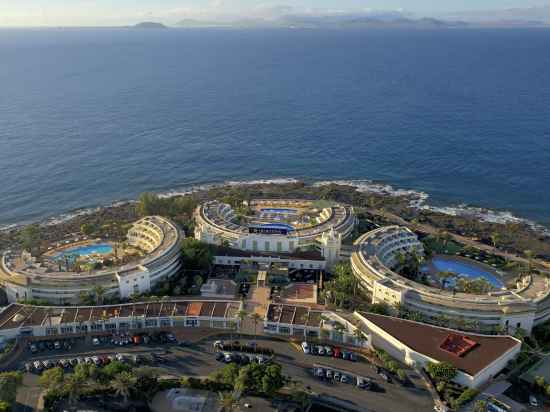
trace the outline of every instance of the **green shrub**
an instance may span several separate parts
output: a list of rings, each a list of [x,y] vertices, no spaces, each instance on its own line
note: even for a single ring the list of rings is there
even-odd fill
[[[471,388],[469,388],[462,392],[462,393],[459,397],[453,400],[451,405],[454,409],[458,409],[467,403],[471,401],[479,394],[478,390]]]

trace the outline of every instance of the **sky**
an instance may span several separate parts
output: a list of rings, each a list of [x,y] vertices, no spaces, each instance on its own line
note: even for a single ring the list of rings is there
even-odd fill
[[[535,8],[550,4],[550,0],[290,0],[209,0],[0,0],[0,26],[62,26],[97,25],[101,26],[134,24],[144,20],[159,21],[170,25],[184,19],[213,20],[226,20],[246,18],[273,19],[286,14],[310,14],[319,15],[339,13],[369,13],[381,11],[397,11],[416,17],[436,17],[466,13],[474,14],[478,12],[487,14],[491,11],[515,8],[526,9]]]

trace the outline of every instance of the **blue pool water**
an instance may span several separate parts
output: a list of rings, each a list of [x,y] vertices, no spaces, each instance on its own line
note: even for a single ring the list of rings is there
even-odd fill
[[[273,213],[290,214],[294,214],[297,212],[296,209],[280,208],[265,208],[260,210],[263,212],[268,213]]]
[[[66,256],[85,256],[95,254],[108,254],[113,252],[112,246],[108,244],[95,244],[91,245],[78,247],[68,249],[56,255],[55,258],[62,258]]]
[[[499,289],[504,287],[504,284],[494,275],[480,267],[473,262],[470,264],[466,261],[445,257],[434,257],[430,262],[438,273],[445,271],[457,273],[459,276],[474,279],[483,278],[492,284],[495,288]]]
[[[261,226],[262,228],[273,229],[284,229],[289,231],[293,231],[294,229],[294,227],[290,225],[281,223],[272,223],[268,224],[262,224]]]

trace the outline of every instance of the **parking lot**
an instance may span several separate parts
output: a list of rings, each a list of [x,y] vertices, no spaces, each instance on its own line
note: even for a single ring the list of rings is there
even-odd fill
[[[405,387],[396,382],[388,383],[381,378],[373,366],[360,357],[354,362],[341,358],[306,354],[286,341],[268,338],[258,338],[258,346],[274,352],[273,360],[281,364],[285,374],[302,383],[307,389],[329,401],[362,411],[390,412],[401,409],[403,404],[407,404],[407,411],[422,412],[433,410],[432,399],[418,377],[409,374],[414,387]],[[133,342],[118,346],[108,338],[94,345],[93,338],[69,340],[70,348],[52,349],[46,348],[35,353],[27,350],[20,362],[20,367],[32,362],[48,360],[55,364],[64,359],[78,363],[80,358],[85,362],[99,362],[100,366],[116,358],[118,354],[123,355],[123,360],[158,367],[165,376],[185,376],[204,377],[223,365],[222,359],[216,360],[216,354],[221,350],[214,348],[214,341],[221,339],[228,340],[229,336],[207,337],[198,342],[185,341],[189,331],[174,331],[175,337],[181,344],[164,339],[150,339],[146,344],[144,339],[137,344]],[[333,379],[320,379],[314,376],[314,367],[320,367],[351,377],[349,382]],[[29,411],[36,399],[31,393],[41,392],[37,386],[34,390],[20,392],[17,397],[21,404],[19,410]],[[357,376],[370,379],[376,386],[377,390],[368,390],[357,386]],[[37,371],[25,374],[25,383],[30,387],[37,385]],[[246,354],[250,361],[258,362],[257,354]],[[246,345],[253,343],[252,339],[239,339],[241,344]],[[264,354],[265,362],[271,359],[270,354]],[[73,366],[67,366],[68,371]],[[195,335],[201,331],[194,331]]]

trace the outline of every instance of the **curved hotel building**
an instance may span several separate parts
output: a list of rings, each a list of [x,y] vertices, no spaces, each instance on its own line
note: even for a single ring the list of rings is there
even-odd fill
[[[230,205],[216,201],[207,202],[199,206],[195,212],[195,238],[210,244],[223,245],[239,250],[263,253],[293,253],[298,250],[305,250],[311,247],[319,248],[329,266],[339,259],[341,240],[352,233],[355,223],[355,216],[352,207],[336,204],[317,208],[314,201],[289,199],[261,199],[245,204],[247,215],[239,215]]]
[[[17,253],[7,250],[2,254],[0,262],[0,281],[6,292],[9,302],[34,299],[44,300],[57,304],[79,303],[81,292],[90,292],[94,287],[101,286],[105,291],[105,296],[118,296],[124,298],[149,291],[155,284],[177,273],[181,266],[180,253],[181,240],[183,235],[173,222],[159,216],[148,216],[134,223],[127,233],[127,244],[141,252],[141,257],[124,265],[86,271],[61,271],[62,264],[58,260],[53,263],[51,258],[63,254],[61,261],[73,258],[70,252],[79,248],[94,247],[92,242],[65,245],[63,249],[58,248],[45,254],[39,259],[32,257],[27,252]],[[100,245],[107,247],[112,252],[112,247],[108,245]]]
[[[394,271],[399,253],[407,253],[415,249],[419,254],[423,253],[422,245],[415,234],[407,228],[396,226],[389,226],[370,231],[355,241],[355,249],[351,257],[352,268],[361,285],[371,293],[373,303],[384,302],[391,306],[401,305],[407,309],[420,313],[429,321],[440,321],[444,319],[451,319],[478,325],[479,330],[493,330],[497,326],[512,333],[517,327],[530,332],[533,326],[550,318],[550,288],[547,280],[537,276],[530,277],[520,284],[517,289],[496,291],[483,295],[457,293],[428,286],[409,280]]]

